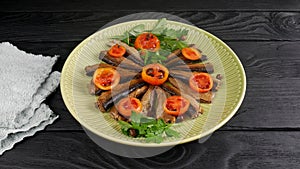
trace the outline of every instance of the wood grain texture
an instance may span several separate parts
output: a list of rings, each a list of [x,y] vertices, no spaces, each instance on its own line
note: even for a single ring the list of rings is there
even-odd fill
[[[59,12],[55,13],[49,12],[34,12],[30,13],[18,12],[0,12],[0,41],[7,41],[50,42],[67,41],[69,42],[80,41],[90,35],[109,22],[120,17],[137,12],[138,11],[119,11],[114,13],[105,11],[103,12]],[[186,19],[197,26],[206,30],[212,33],[223,40],[235,40],[233,41],[250,40],[282,40],[295,41],[300,40],[300,12],[194,12],[175,12],[170,13]]]
[[[65,1],[57,0],[48,1],[30,0],[25,1],[19,0],[11,0],[9,1],[1,1],[0,6],[0,11],[18,11],[16,12],[24,11],[28,12],[37,11],[45,11],[49,12],[58,11],[92,11],[115,10],[133,10],[146,11],[161,10],[165,11],[172,10],[184,11],[199,10],[211,11],[212,10],[245,10],[250,11],[265,10],[263,11],[270,10],[299,11],[300,7],[299,1],[295,0],[284,0],[286,1],[275,0],[271,2],[267,0],[237,0],[229,2],[225,0],[212,0],[208,1],[202,0],[195,1],[191,0],[179,1],[168,1],[154,0],[148,1],[128,0],[125,2],[121,2],[117,0],[103,1],[99,1],[87,0],[83,1],[79,0],[63,0]]]
[[[0,159],[0,168],[10,169],[21,168],[76,168],[80,169],[85,168],[103,168],[108,169],[131,168],[170,168],[175,169],[179,168],[194,169],[204,168],[223,169],[243,169],[266,168],[280,169],[285,168],[297,168],[300,164],[300,146],[298,143],[300,136],[300,132],[255,132],[219,131],[212,136],[207,142],[200,144],[196,141],[181,145],[179,145],[164,153],[153,157],[141,159],[133,159],[117,156],[105,151],[92,142],[83,132],[40,132],[33,137],[17,144],[13,151],[6,152]]]

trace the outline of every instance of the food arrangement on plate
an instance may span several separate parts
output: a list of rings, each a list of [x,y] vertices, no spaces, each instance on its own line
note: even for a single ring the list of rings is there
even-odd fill
[[[101,51],[99,55],[99,63],[94,65],[88,65],[85,67],[86,75],[91,76],[89,87],[90,94],[97,96],[96,106],[102,113],[110,113],[111,117],[119,122],[121,126],[122,133],[131,137],[145,137],[147,141],[160,143],[164,136],[173,137],[177,137],[181,134],[171,129],[172,124],[196,118],[204,112],[200,104],[210,104],[219,88],[221,84],[222,74],[212,75],[214,73],[214,65],[209,62],[209,56],[207,56],[198,48],[196,44],[188,44],[185,40],[189,30],[181,29],[177,30],[166,27],[166,19],[163,18],[158,21],[155,27],[151,30],[146,30],[143,24],[138,25],[120,35],[112,37],[108,45],[108,50]]]

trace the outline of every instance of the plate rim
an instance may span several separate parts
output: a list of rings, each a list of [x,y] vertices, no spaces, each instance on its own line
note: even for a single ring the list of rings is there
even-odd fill
[[[62,97],[65,104],[69,112],[76,120],[78,122],[84,127],[95,134],[108,140],[127,145],[141,147],[160,147],[173,146],[193,141],[202,138],[211,134],[217,130],[230,120],[239,109],[245,97],[246,89],[247,86],[246,81],[246,75],[244,67],[239,58],[233,50],[224,42],[220,39],[214,35],[196,26],[183,23],[175,21],[169,20],[166,22],[172,25],[172,23],[175,24],[183,25],[183,27],[188,27],[204,33],[211,37],[219,43],[223,45],[232,55],[236,60],[242,75],[241,80],[242,78],[242,89],[241,96],[234,109],[221,121],[218,124],[206,131],[197,135],[191,137],[176,141],[162,143],[158,144],[156,143],[152,143],[132,142],[128,140],[121,140],[111,136],[98,132],[87,124],[76,115],[76,112],[73,112],[73,108],[71,104],[67,99],[67,95],[64,90],[65,82],[64,80],[66,75],[67,70],[66,66],[71,60],[72,56],[88,42],[92,38],[99,32],[107,29],[111,29],[120,25],[133,23],[140,22],[158,21],[158,19],[142,19],[140,20],[136,20],[119,23],[100,30],[93,33],[86,38],[77,45],[68,56],[66,60],[62,69],[60,83],[60,88]]]

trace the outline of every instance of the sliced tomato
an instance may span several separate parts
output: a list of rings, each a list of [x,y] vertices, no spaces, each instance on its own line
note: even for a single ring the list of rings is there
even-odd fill
[[[164,83],[167,80],[169,73],[168,69],[162,65],[157,63],[153,63],[155,64],[150,64],[143,67],[142,73],[141,75],[143,80],[148,83],[154,85],[160,85]]]
[[[124,47],[120,45],[116,44],[117,45],[112,46],[108,52],[109,55],[113,57],[122,57],[126,52],[126,51],[125,47]]]
[[[136,49],[145,49],[153,51],[157,51],[160,47],[160,42],[159,40],[154,34],[146,32],[147,33],[140,34],[136,39],[134,45]]]
[[[182,115],[183,114],[188,110],[190,103],[188,100],[180,96],[172,96],[168,98],[167,98],[164,104],[164,111],[168,114],[176,116]]]
[[[189,80],[189,84],[192,89],[200,93],[204,93],[210,91],[212,89],[213,85],[213,81],[211,77],[208,73],[195,73]]]
[[[111,68],[98,68],[94,73],[93,77],[93,81],[95,85],[99,88],[103,90],[109,90],[116,86],[120,81],[120,75],[115,69]]]
[[[201,58],[202,56],[202,55],[197,49],[189,47],[185,48],[184,47],[181,51],[184,57],[189,60],[197,60]]]
[[[118,103],[116,107],[119,113],[123,115],[125,117],[130,117],[133,110],[134,111],[137,113],[138,113],[142,111],[142,104],[139,99],[131,97],[127,97],[122,99],[118,102]]]

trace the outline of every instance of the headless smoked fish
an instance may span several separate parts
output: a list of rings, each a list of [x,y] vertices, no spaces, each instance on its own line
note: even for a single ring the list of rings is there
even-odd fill
[[[152,114],[151,110],[152,106],[153,108],[155,103],[154,103],[156,98],[154,90],[154,86],[151,85],[143,96],[141,100],[142,105],[142,109],[141,113],[146,116],[148,116],[148,114]]]
[[[148,85],[144,85],[146,86],[142,86],[141,88],[138,88],[131,93],[130,92],[129,97],[139,98],[145,94],[149,87]]]
[[[179,116],[176,118],[176,122],[181,122],[187,120],[196,118],[203,113],[203,109],[201,107],[200,110],[198,112],[193,108],[195,107],[190,106],[186,113],[182,114],[184,115]]]
[[[206,55],[202,55],[202,57],[200,59],[196,60],[189,60],[185,58],[181,55],[180,56],[172,57],[172,59],[166,61],[165,63],[166,67],[179,66],[177,65],[188,64],[193,64],[200,63],[207,60],[207,56]]]
[[[99,59],[113,66],[119,67],[131,70],[141,70],[142,68],[142,67],[131,60],[127,59],[124,57],[120,57],[118,58],[112,57],[109,55],[108,55],[106,51],[101,51],[99,55]]]
[[[116,120],[118,120],[127,121],[128,119],[121,115],[116,108],[115,105],[113,105],[110,110],[111,111],[109,111],[112,118]],[[144,86],[135,90],[131,93],[130,92],[129,97],[133,97],[137,98],[140,97],[147,91],[148,87],[147,85]]]
[[[213,78],[213,84],[214,82],[212,89],[212,91],[218,91],[221,86],[222,82],[221,80],[214,77]]]
[[[181,53],[181,49],[178,49],[174,50],[171,54],[170,53],[167,57],[166,63],[167,62],[174,59],[174,58],[178,57]]]
[[[190,107],[194,110],[192,111],[198,114],[200,114],[198,113],[202,114],[202,108],[200,106],[200,102],[196,100],[196,99],[189,95],[185,94],[183,94],[182,97],[183,97],[189,101],[190,103]]]
[[[94,72],[99,68],[112,68],[116,69],[116,67],[105,63],[99,63],[101,64],[96,64],[87,66],[85,67],[85,71],[87,76],[93,76]]]
[[[134,79],[134,80],[127,82],[126,83],[117,85],[116,87],[112,89],[113,92],[110,91],[111,93],[110,97],[103,98],[102,93],[99,97],[98,102],[101,102],[103,106],[104,109],[107,110],[115,103],[116,103],[121,99],[127,96],[132,92],[138,88],[140,88],[147,84],[140,79]]]
[[[93,82],[93,80],[91,80],[91,81],[88,85],[89,93],[92,95],[97,95],[97,96],[101,94],[103,91],[103,90],[97,87]]]
[[[180,49],[177,49],[167,56],[167,60],[165,61],[165,65],[168,67],[179,65],[186,64],[197,63],[202,62],[206,60],[207,60],[207,56],[206,55],[202,55],[201,58],[196,60],[190,60],[185,58],[182,54]],[[191,44],[190,46],[189,44],[189,47],[194,48],[200,52],[202,54],[202,51],[197,48],[196,48],[195,44]]]
[[[154,108],[155,110],[155,118],[157,118],[157,119],[163,116],[164,110],[163,105],[165,101],[169,96],[170,98],[170,94],[165,91],[161,88],[157,86],[156,86],[154,90],[156,94],[157,100],[156,98],[156,103]]]
[[[140,66],[144,66],[144,64],[143,60],[140,55],[140,54],[135,48],[128,45],[127,44],[117,40],[114,40],[107,43],[107,45],[111,47],[116,44],[118,44],[122,46],[126,49],[126,56],[124,56],[136,63],[140,65]]]
[[[181,54],[181,49],[177,49],[175,50],[170,54],[167,56],[167,62],[173,60],[175,58],[180,56]],[[192,47],[197,49],[198,50],[196,47],[196,45],[194,44],[190,44],[189,47]],[[201,52],[200,49],[199,52]]]
[[[168,59],[165,63],[165,65],[167,68],[171,68],[175,66],[186,64],[182,58],[178,56],[177,56],[175,57],[174,57],[170,60],[168,62]]]
[[[176,117],[168,114],[164,112],[161,117],[161,120],[162,118],[165,122],[166,123],[175,123],[176,121]]]
[[[148,112],[147,116],[155,118],[161,117],[164,111],[163,106],[163,104],[167,98],[167,95],[165,91],[158,86],[155,86],[152,92],[152,98],[150,99],[151,105],[151,110]],[[170,95],[169,93],[168,95]]]
[[[200,113],[201,111],[200,103],[193,97],[188,94],[185,94],[184,91],[179,90],[179,89],[174,86],[173,85],[164,83],[162,86],[163,89],[168,92],[172,95],[182,96],[183,97],[189,101],[190,102],[190,106],[194,106],[193,107],[197,113]]]
[[[175,80],[174,78],[170,78],[168,79],[171,84],[180,90],[186,95],[190,95],[192,97],[197,100],[200,100],[200,102],[207,103],[211,103],[214,96],[214,93],[211,91],[209,91],[205,93],[200,93],[196,92],[190,88],[190,86],[182,81],[178,79]]]
[[[119,121],[117,120],[127,121],[128,119],[121,115],[118,111],[115,105],[113,105],[109,111],[111,117],[116,120]],[[137,98],[140,97],[147,91],[148,87],[147,85],[144,86],[135,90],[131,93],[130,92],[129,97],[133,97]]]
[[[212,63],[194,63],[196,64],[191,64],[181,65],[174,67],[172,67],[169,69],[176,70],[193,71],[199,72],[203,72],[212,73],[214,72],[214,68]]]
[[[113,106],[112,107],[110,110],[110,114],[112,118],[118,121],[118,120],[127,121],[127,119],[120,114],[119,113],[116,108],[117,107]]]
[[[191,76],[192,76],[194,72],[184,71],[178,70],[174,70],[170,72],[170,76],[180,80],[186,83],[187,85],[189,82],[189,80]],[[211,76],[213,81],[213,84],[212,91],[218,91],[222,83],[223,82],[219,79],[213,76]]]
[[[139,78],[141,77],[141,73],[137,71],[132,70],[128,70],[121,68],[117,68],[114,66],[104,63],[99,63],[101,64],[97,64],[88,66],[85,67],[86,75],[91,76],[93,76],[94,72],[99,68],[111,68],[115,69],[120,73],[122,73],[122,76],[120,78],[120,83],[123,83],[133,79]]]
[[[169,72],[171,76],[177,79],[179,79],[188,83],[189,79],[193,74],[193,72],[189,71],[175,70],[173,70]]]
[[[179,89],[172,85],[167,83],[163,83],[161,87],[162,87],[162,89],[169,93],[169,94],[173,96],[174,95],[181,96],[181,91]]]
[[[111,68],[116,69],[121,72],[128,72],[133,73],[138,71],[124,69],[122,68],[117,67],[106,63],[99,63],[101,64],[96,64],[87,66],[85,67],[85,71],[87,76],[93,76],[94,72],[99,68]]]
[[[172,115],[167,114],[164,110],[163,105],[166,99],[172,95],[161,88],[159,86],[156,91],[157,97],[158,95],[157,99],[158,99],[156,106],[156,118],[159,119],[159,118],[164,120],[165,123],[175,123],[176,119],[176,117]]]
[[[111,92],[112,94],[111,90],[103,92],[102,92],[98,99],[96,103],[97,108],[102,112],[106,112],[107,110],[108,109],[104,108],[103,103],[106,102],[110,97],[111,99]]]

